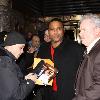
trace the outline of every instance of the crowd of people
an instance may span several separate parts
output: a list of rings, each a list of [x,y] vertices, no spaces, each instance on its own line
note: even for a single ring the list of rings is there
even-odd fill
[[[5,38],[0,46],[0,100],[99,100],[100,98],[100,94],[99,96],[100,90],[100,58],[100,19],[98,15],[92,14],[87,14],[81,17],[83,18],[80,21],[80,31],[79,35],[82,43],[83,45],[80,44],[64,36],[65,30],[64,32],[64,27],[63,23],[61,19],[55,18],[51,20],[48,24],[48,28],[44,33],[44,41],[42,44],[40,38],[37,34],[33,34],[29,33],[29,36],[25,39],[23,35],[21,33],[17,32],[10,32]],[[34,70],[32,65],[34,64],[34,58],[49,59],[54,63],[54,67],[58,70],[57,76],[53,78],[52,85],[40,85],[34,84],[37,82],[38,78],[37,74],[33,73]]]

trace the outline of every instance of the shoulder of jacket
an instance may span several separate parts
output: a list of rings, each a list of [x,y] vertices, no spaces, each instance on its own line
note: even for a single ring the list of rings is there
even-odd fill
[[[6,64],[12,63],[12,59],[8,56],[0,56],[0,63],[8,63]]]

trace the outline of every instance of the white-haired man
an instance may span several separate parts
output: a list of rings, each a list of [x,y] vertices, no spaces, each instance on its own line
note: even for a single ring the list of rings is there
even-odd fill
[[[80,24],[80,35],[79,33],[82,43],[86,46],[87,50],[87,55],[85,55],[84,59],[78,71],[76,86],[76,97],[72,100],[100,100],[100,18],[96,15],[90,14],[88,14],[84,16],[83,17]]]

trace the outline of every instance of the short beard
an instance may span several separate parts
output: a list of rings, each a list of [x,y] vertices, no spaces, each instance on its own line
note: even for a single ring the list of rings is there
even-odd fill
[[[60,41],[55,41],[51,40],[51,44],[56,46],[56,47],[64,40],[62,39],[58,40]]]

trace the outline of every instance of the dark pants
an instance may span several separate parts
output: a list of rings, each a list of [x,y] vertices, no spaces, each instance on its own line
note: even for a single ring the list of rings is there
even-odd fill
[[[25,100],[57,100],[56,94],[57,93],[53,91],[51,86],[37,86],[34,88],[35,94],[35,96],[33,92],[31,92]]]

